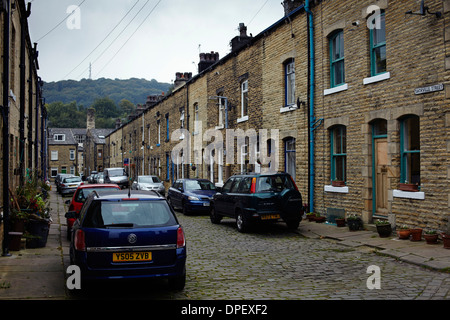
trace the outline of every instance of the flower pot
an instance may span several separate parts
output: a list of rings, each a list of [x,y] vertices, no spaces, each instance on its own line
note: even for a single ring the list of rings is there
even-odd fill
[[[9,246],[9,250],[14,251],[19,251],[21,248],[21,240],[23,233],[21,232],[9,232],[10,240]]]
[[[418,228],[414,229],[411,229],[411,236],[410,240],[413,241],[421,241],[422,235],[422,229]]]
[[[362,221],[359,219],[347,219],[347,224],[349,228],[350,231],[357,231],[361,229],[362,229]]]
[[[424,238],[425,238],[427,244],[436,244],[438,239],[438,234],[424,234]]]
[[[322,217],[323,216],[319,217],[316,217],[315,220],[316,223],[322,223],[326,221],[326,217]]]
[[[332,186],[335,187],[345,187],[345,181],[332,181]]]
[[[444,248],[449,249],[450,249],[450,234],[446,234],[444,233],[442,234],[441,235],[443,240],[444,246]]]
[[[40,248],[46,246],[49,230],[49,222],[46,220],[37,220],[31,219],[27,225],[27,231],[30,233],[31,237],[27,239],[27,248]]]
[[[378,233],[380,237],[385,238],[390,236],[392,232],[392,229],[390,224],[381,224],[376,226],[377,230]]]
[[[308,222],[309,221],[315,221],[315,216],[313,215],[307,215]]]
[[[337,225],[337,227],[345,227],[345,219],[343,218],[336,218],[335,221]]]
[[[398,238],[404,240],[409,239],[409,238],[411,234],[411,230],[409,229],[399,229],[398,231],[397,229]]]
[[[399,186],[399,190],[403,191],[416,192],[418,191],[418,185],[414,184],[400,183]]]

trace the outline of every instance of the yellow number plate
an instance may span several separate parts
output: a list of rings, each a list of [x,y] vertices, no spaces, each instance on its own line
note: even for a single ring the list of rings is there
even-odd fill
[[[150,252],[122,252],[118,253],[113,253],[113,262],[136,262],[151,261],[152,259],[152,253]]]
[[[278,214],[270,214],[266,215],[262,215],[261,218],[263,220],[279,219],[280,217],[280,215]]]

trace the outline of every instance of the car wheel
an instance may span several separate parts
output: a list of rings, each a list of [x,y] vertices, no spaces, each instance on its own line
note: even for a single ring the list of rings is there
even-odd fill
[[[219,224],[221,221],[223,217],[218,214],[217,213],[213,206],[211,206],[210,211],[210,219],[213,224]]]
[[[237,228],[239,232],[244,233],[248,231],[249,227],[249,223],[247,219],[243,214],[242,212],[238,212],[236,218],[236,222]]]
[[[188,215],[191,213],[187,210],[185,202],[182,202],[182,211],[183,215]]]
[[[295,230],[299,227],[300,221],[298,220],[288,220],[290,221],[286,221],[287,226],[289,230]]]

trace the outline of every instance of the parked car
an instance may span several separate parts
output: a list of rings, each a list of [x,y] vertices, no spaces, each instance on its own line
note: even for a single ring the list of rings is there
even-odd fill
[[[157,176],[153,175],[142,175],[134,178],[131,187],[131,189],[136,190],[154,190],[158,192],[162,195],[164,196],[165,194],[165,188],[163,182]]]
[[[112,183],[117,184],[122,188],[127,188],[129,185],[128,176],[124,168],[123,168],[117,167],[119,168],[108,168],[104,169],[104,183]]]
[[[95,183],[98,184],[103,184],[104,182],[104,174],[105,173],[101,172],[97,174],[95,178]]]
[[[181,208],[184,214],[188,214],[192,212],[204,212],[209,213],[210,206],[210,202],[217,190],[213,183],[206,179],[179,179],[174,182],[173,186],[168,189],[167,199],[173,208]]]
[[[91,171],[90,175],[87,177],[88,183],[95,183],[95,180],[96,174],[99,172],[95,171]]]
[[[68,177],[75,176],[72,174],[68,174],[58,173],[55,178],[56,191],[59,193],[60,191],[60,187],[59,187],[61,183],[63,178]]]
[[[59,186],[61,195],[73,194],[80,185],[83,184],[81,177],[77,176],[70,176],[62,179],[62,181]]]
[[[71,200],[67,200],[65,203],[69,205],[68,211],[72,211],[79,215],[81,208],[89,194],[95,189],[98,193],[102,193],[113,192],[121,189],[117,184],[83,184],[78,187],[75,192]],[[74,217],[70,218],[67,218],[67,236],[70,240],[71,229],[75,219]]]
[[[186,272],[186,244],[183,230],[174,212],[163,197],[156,192],[133,191],[129,196],[129,190],[123,190],[118,192],[103,195],[93,191],[86,200],[73,226],[69,251],[71,264],[79,266],[81,273],[81,281],[94,280],[133,279],[160,277],[168,278],[169,284],[176,289],[181,289],[185,286]],[[68,212],[66,216],[75,215],[75,212]]]
[[[289,229],[297,229],[301,221],[304,210],[302,203],[302,197],[294,181],[290,175],[286,173],[278,173],[276,174],[252,174],[236,175],[229,178],[222,187],[219,193],[215,194],[211,205],[210,216],[211,222],[216,224],[220,222],[223,217],[231,217],[236,219],[237,229],[241,232],[247,232],[251,226],[258,222],[274,222],[282,219],[287,225]]]

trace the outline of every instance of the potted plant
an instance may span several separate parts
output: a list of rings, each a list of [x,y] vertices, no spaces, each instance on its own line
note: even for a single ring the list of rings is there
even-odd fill
[[[308,221],[314,221],[315,219],[315,213],[311,212],[310,212],[306,213],[306,214]]]
[[[344,187],[345,185],[345,181],[337,180],[332,180],[332,186],[335,187]]]
[[[414,228],[412,229],[411,230],[411,236],[410,240],[413,241],[421,241],[422,237],[422,229],[420,228]]]
[[[418,184],[413,184],[405,182],[406,183],[399,183],[399,190],[404,191],[415,192],[419,191],[419,187]]]
[[[322,216],[319,215],[321,214],[317,213],[315,217],[315,222],[318,223],[322,223],[326,221],[326,217]]]
[[[444,248],[449,249],[450,249],[450,234],[446,233],[443,233],[441,234],[444,245]]]
[[[399,240],[400,239],[409,239],[411,232],[408,226],[404,225],[402,225],[398,228],[397,232]]]
[[[362,221],[360,217],[354,214],[351,215],[347,217],[347,224],[349,228],[350,231],[356,231],[362,229],[363,226]]]
[[[337,227],[345,227],[345,218],[343,218],[337,217],[339,218],[335,218],[335,220]]]
[[[427,230],[429,231],[425,231],[423,236],[424,236],[425,239],[427,244],[436,244],[438,239],[438,233],[434,230]]]
[[[388,237],[391,235],[392,231],[391,224],[386,220],[379,220],[375,221],[376,226],[379,236],[383,238]]]

